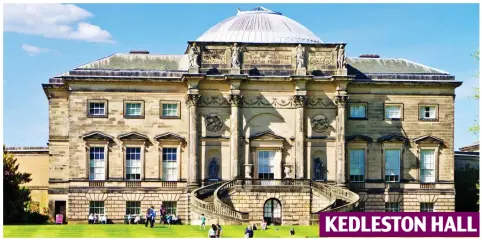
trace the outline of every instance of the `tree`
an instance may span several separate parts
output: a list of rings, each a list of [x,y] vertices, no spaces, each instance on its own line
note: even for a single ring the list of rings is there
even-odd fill
[[[4,209],[3,207],[4,223],[9,224],[24,221],[26,217],[28,212],[27,207],[31,200],[30,195],[30,190],[24,187],[19,186],[26,183],[31,182],[30,173],[22,173],[18,172],[19,165],[16,158],[12,154],[7,152],[4,144],[3,149],[3,165],[4,175],[3,184],[4,190],[3,194],[4,198]]]
[[[477,115],[474,125],[469,128],[469,131],[476,135],[478,139],[479,133],[479,124],[478,117]],[[477,100],[479,100],[479,87],[474,87],[474,94],[473,98]],[[479,61],[479,50],[477,50],[472,56],[478,63]],[[477,72],[475,75],[476,78],[479,78],[479,73],[477,70]]]

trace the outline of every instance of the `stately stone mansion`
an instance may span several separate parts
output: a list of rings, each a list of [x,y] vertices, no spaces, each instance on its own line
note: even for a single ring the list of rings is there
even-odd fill
[[[382,58],[375,54],[365,54],[355,58],[346,58],[346,43],[324,43],[304,26],[277,12],[260,7],[249,11],[240,11],[234,16],[216,24],[194,41],[188,41],[185,55],[158,55],[143,51],[115,54],[73,69],[50,79],[42,87],[49,101],[49,152],[48,197],[51,214],[63,212],[69,221],[86,221],[89,213],[105,214],[114,222],[123,221],[125,214],[143,214],[151,204],[158,210],[161,204],[187,224],[196,224],[202,213],[209,221],[230,224],[259,223],[264,219],[273,224],[309,224],[316,222],[319,211],[454,211],[454,89],[462,84],[449,73],[401,58]]]

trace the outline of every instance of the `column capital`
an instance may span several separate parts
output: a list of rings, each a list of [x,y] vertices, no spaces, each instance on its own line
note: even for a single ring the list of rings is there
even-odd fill
[[[293,101],[295,105],[297,108],[304,107],[306,106],[308,97],[304,95],[294,95],[293,97]]]
[[[336,89],[337,94],[333,99],[335,103],[338,107],[344,107],[346,103],[349,98],[349,97],[346,93],[346,91],[341,89],[342,88],[338,86]]]
[[[241,106],[242,104],[242,102],[243,96],[239,94],[230,94],[229,97],[228,101],[231,105],[232,106]]]
[[[187,106],[197,106],[200,100],[201,95],[199,94],[187,94],[186,97],[185,102]]]

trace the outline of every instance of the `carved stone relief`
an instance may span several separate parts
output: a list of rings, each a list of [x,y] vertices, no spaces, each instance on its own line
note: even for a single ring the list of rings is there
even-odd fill
[[[291,65],[292,63],[292,59],[291,52],[287,51],[250,51],[244,53],[244,64],[255,65],[255,64],[272,65]]]
[[[202,55],[202,63],[207,64],[225,64],[226,62],[226,56],[225,52],[227,51],[220,49],[208,49],[210,50],[205,50]]]
[[[215,132],[219,131],[223,126],[223,124],[224,124],[222,119],[219,115],[215,114],[210,114],[205,117],[206,128],[208,131]]]
[[[334,60],[333,52],[329,51],[319,51],[317,52],[310,52],[309,55],[309,68],[311,69],[315,69],[326,68],[326,66],[333,66],[335,61]]]
[[[328,129],[329,125],[328,119],[323,115],[317,115],[312,118],[311,123],[312,130],[318,133],[322,133]]]

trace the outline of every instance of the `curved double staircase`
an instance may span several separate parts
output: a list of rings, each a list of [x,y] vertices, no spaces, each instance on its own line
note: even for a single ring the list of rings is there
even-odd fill
[[[233,206],[226,203],[232,190],[237,187],[253,186],[260,187],[278,186],[279,187],[310,187],[310,210],[311,214],[310,221],[311,224],[318,222],[318,216],[320,212],[343,212],[356,211],[358,206],[359,196],[355,193],[345,188],[305,179],[260,180],[256,179],[238,179],[228,181],[220,182],[204,186],[191,192],[190,201],[190,206],[192,214],[191,219],[198,219],[201,214],[206,215],[208,219],[214,220],[222,224],[231,224],[233,225],[246,223],[255,220],[250,218],[250,213],[236,210]],[[325,198],[324,207],[316,209],[315,204],[311,204],[312,198],[318,197]]]

